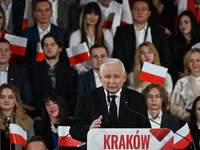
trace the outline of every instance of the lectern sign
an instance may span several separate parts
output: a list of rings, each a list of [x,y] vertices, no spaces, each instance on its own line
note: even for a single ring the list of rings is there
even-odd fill
[[[173,150],[173,132],[169,129],[125,129],[120,128],[108,129],[103,128],[101,129],[93,129],[88,132],[87,143],[87,150],[117,150],[126,150],[130,149],[139,150]]]

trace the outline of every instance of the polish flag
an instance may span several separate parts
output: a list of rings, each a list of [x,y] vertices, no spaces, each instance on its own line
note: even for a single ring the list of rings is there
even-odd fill
[[[179,129],[176,133],[180,134],[181,136],[178,135],[174,133],[174,149],[177,150],[183,149],[187,147],[188,146],[189,146],[192,141],[193,140],[192,135],[189,128],[188,123],[186,123],[183,127]],[[183,136],[184,137],[188,139],[189,140],[184,139]],[[181,137],[182,135],[183,137]],[[189,142],[190,140],[190,143]]]
[[[39,41],[37,44],[36,56],[35,60],[38,61],[43,61],[45,57],[45,56],[42,49],[41,44]]]
[[[33,21],[32,6],[32,2],[31,1],[33,0],[26,0],[25,4],[25,8],[23,21],[22,24],[22,30],[23,30],[29,27],[33,26]]]
[[[122,7],[122,14],[121,25],[132,24],[133,22],[133,21],[130,8],[128,0],[123,0]]]
[[[8,34],[6,32],[5,36],[5,40],[6,39],[10,42],[11,46],[12,55],[13,54],[23,56],[25,56],[27,42],[27,38],[17,36]]]
[[[110,13],[107,18],[105,22],[103,23],[102,28],[111,29],[112,27],[113,21],[115,14],[116,13]]]
[[[87,46],[86,42],[80,44],[66,49],[71,66],[73,66],[79,63],[81,63],[89,60],[90,58],[89,50]]]
[[[79,144],[81,144],[81,141],[78,141],[72,138],[70,135],[66,137],[65,136],[69,134],[69,132],[70,126],[59,126],[58,129],[58,139],[59,143],[58,144],[60,143],[60,146],[65,147],[78,147]],[[65,137],[61,142],[61,144],[60,141],[63,137],[64,137]]]
[[[162,85],[166,76],[167,70],[169,69],[159,66],[149,63],[145,62],[144,61],[141,73],[139,79],[147,82],[153,83],[157,83],[161,85]]]
[[[35,108],[36,107],[32,107],[25,104],[22,104],[22,106],[25,111],[29,113],[33,111]]]
[[[16,124],[10,124],[10,143],[13,144],[19,144],[25,147],[26,147],[27,139],[27,134],[21,127]]]

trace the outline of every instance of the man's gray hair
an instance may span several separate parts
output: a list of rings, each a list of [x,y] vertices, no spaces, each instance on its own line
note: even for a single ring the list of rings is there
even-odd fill
[[[115,58],[109,58],[107,59],[101,64],[100,69],[100,75],[102,71],[104,66],[107,65],[114,65],[118,64],[121,68],[123,73],[125,73],[125,69],[123,64],[119,59]]]

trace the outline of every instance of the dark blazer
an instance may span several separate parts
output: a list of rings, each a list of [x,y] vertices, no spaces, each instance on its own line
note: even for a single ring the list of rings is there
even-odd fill
[[[8,76],[7,80],[9,84],[13,84],[19,91],[20,96],[23,104],[31,105],[32,97],[29,81],[27,71],[26,69],[20,66],[15,65],[11,64],[9,64],[8,72]]]
[[[79,76],[77,82],[77,96],[79,96],[96,88],[96,85],[94,76],[93,69],[89,71],[84,74]]]
[[[41,113],[44,106],[44,98],[47,92],[50,91],[54,91],[60,94],[63,98],[65,102],[67,110],[69,116],[73,116],[76,104],[76,94],[77,76],[77,72],[72,68],[65,64],[61,62],[58,62],[59,67],[58,65],[56,80],[56,87],[55,91],[52,87],[51,83],[50,78],[48,75],[48,68],[45,60],[41,62],[39,62],[30,67],[28,71],[31,87],[33,98],[33,104],[36,108],[36,111],[37,115],[41,116]]]
[[[107,104],[105,99],[105,95],[103,87],[101,87],[96,89],[82,95],[78,98],[78,100],[75,112],[74,118],[71,125],[70,132],[71,136],[75,139],[82,141],[87,141],[87,134],[89,130],[90,126],[95,119],[99,118],[100,115],[104,115],[103,116],[101,127],[104,128],[108,128],[112,126],[112,123],[109,117],[108,113]],[[148,120],[140,116],[129,110],[124,106],[124,102],[126,101],[128,103],[127,106],[132,109],[144,115],[145,116],[147,116],[147,108],[145,100],[144,95],[135,91],[126,88],[122,88],[122,95],[120,101],[120,106],[119,117],[117,127],[122,128],[131,128],[150,127],[150,124]]]
[[[37,24],[32,27],[26,29],[22,31],[22,36],[28,38],[27,46],[26,51],[25,57],[21,57],[20,60],[20,64],[26,67],[27,67],[35,63],[36,62],[35,59],[36,55],[37,43],[40,42],[40,39],[38,31]],[[67,31],[64,29],[56,26],[52,24],[51,23],[51,27],[50,32],[53,32],[58,34],[63,40],[63,41],[65,44],[61,53],[60,54],[60,59],[61,61],[66,63],[69,64],[68,56],[67,56],[65,48],[68,47],[67,35]]]
[[[134,28],[132,23],[131,25],[125,25],[117,27],[117,30],[114,39],[114,44],[113,57],[115,58],[119,58],[123,63],[127,72],[128,73],[129,73],[133,70],[135,53],[136,51],[136,40]],[[168,42],[167,37],[163,28],[157,26],[151,25],[149,25],[151,30],[152,40],[152,41],[158,52],[160,56],[161,65],[162,65],[168,68],[170,67],[170,62],[171,58],[169,46]]]

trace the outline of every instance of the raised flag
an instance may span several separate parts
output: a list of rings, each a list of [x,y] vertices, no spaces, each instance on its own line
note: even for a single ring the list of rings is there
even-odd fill
[[[139,79],[147,82],[153,83],[157,83],[161,85],[162,85],[166,76],[167,70],[169,69],[159,66],[149,63],[145,62],[144,61],[141,73]]]
[[[128,0],[123,0],[122,7],[122,14],[121,25],[132,24],[133,22],[133,21],[130,8]]]
[[[33,111],[35,108],[36,107],[29,106],[25,104],[22,104],[23,109],[27,112],[29,113]]]
[[[179,129],[176,133],[180,134],[181,136],[178,135],[174,133],[174,149],[177,150],[183,149],[187,147],[188,146],[189,146],[192,141],[193,140],[192,135],[189,128],[188,123],[186,123],[183,127]],[[184,136],[186,138],[183,138]],[[183,137],[181,137],[182,135]],[[189,140],[186,140],[187,139]],[[190,140],[190,143],[189,142]]]
[[[107,29],[111,29],[112,27],[113,21],[115,14],[116,13],[110,13],[107,18],[105,22],[103,23],[102,27]]]
[[[33,21],[32,6],[32,2],[31,1],[33,0],[26,0],[25,3],[24,18],[23,19],[22,26],[22,30],[23,30],[29,27],[33,26]]]
[[[6,39],[10,42],[11,46],[12,55],[13,54],[23,56],[25,56],[27,42],[27,38],[17,36],[8,34],[6,32],[5,36],[5,40]]]
[[[86,42],[80,44],[66,49],[66,53],[67,52],[71,67],[72,66],[73,66],[79,63],[81,63],[89,60],[90,58],[89,50],[87,46]]]
[[[16,124],[10,124],[10,143],[13,144],[19,144],[25,147],[26,147],[27,139],[27,134],[21,127]]]
[[[69,134],[69,132],[70,126],[59,126],[58,129],[58,139],[59,143],[58,144],[60,143],[60,146],[65,147],[79,147],[77,146],[83,142],[79,141],[78,141],[72,138],[70,135],[66,137],[65,136]],[[64,137],[65,137],[61,142],[61,144],[60,141],[63,137]]]
[[[39,41],[37,44],[36,56],[35,60],[38,61],[43,61],[45,57],[45,56],[42,49],[41,44]]]

